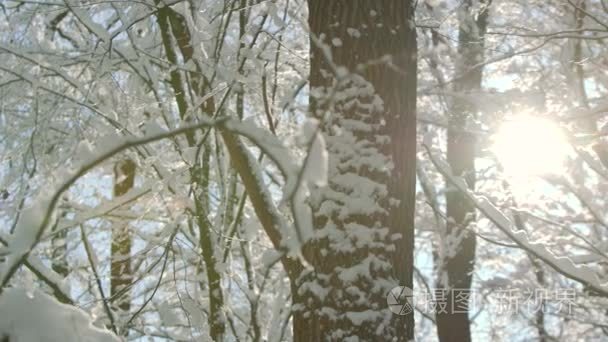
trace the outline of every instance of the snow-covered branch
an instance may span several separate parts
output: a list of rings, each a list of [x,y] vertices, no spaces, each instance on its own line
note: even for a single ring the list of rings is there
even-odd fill
[[[186,126],[170,131],[157,132],[141,137],[130,137],[121,139],[117,137],[93,153],[91,157],[86,160],[80,161],[80,165],[68,171],[61,182],[51,191],[42,191],[34,201],[33,205],[24,211],[20,218],[14,233],[8,240],[8,255],[0,268],[0,294],[12,276],[28,257],[33,249],[39,242],[46,229],[54,220],[53,216],[55,208],[64,192],[68,190],[77,180],[98,165],[124,150],[200,129],[200,128],[214,126],[226,120],[226,118],[216,119],[203,119],[197,124]]]
[[[595,273],[592,268],[584,265],[576,265],[570,258],[556,255],[542,244],[529,241],[527,233],[516,229],[511,221],[486,198],[482,196],[477,195],[467,187],[465,181],[461,178],[452,175],[450,168],[445,162],[435,155],[428,143],[423,144],[432,162],[440,173],[448,180],[449,184],[453,186],[459,191],[465,194],[474,204],[477,209],[493,223],[498,228],[519,246],[551,267],[560,274],[568,278],[576,281],[584,285],[585,287],[605,296],[608,296],[608,284],[601,283],[598,277]]]

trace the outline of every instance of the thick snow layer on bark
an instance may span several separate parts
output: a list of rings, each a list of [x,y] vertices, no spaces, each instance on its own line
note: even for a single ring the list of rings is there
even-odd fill
[[[61,304],[51,297],[37,290],[32,296],[22,289],[11,288],[5,290],[0,298],[0,339],[8,337],[9,341],[27,341],[31,342],[44,341],[70,342],[119,341],[119,339],[111,333],[92,326],[91,319],[83,310],[67,305]]]

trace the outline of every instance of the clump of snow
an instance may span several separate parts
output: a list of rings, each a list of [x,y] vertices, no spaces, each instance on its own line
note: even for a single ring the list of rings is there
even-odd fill
[[[39,201],[30,207],[23,210],[14,233],[10,235],[7,248],[8,254],[4,261],[0,265],[0,282],[5,283],[7,278],[10,277],[12,270],[21,263],[23,258],[29,251],[36,242],[39,232],[39,227],[42,225],[46,211],[49,202],[42,193]]]
[[[300,173],[299,180],[296,185],[295,191],[292,202],[294,217],[301,239],[306,240],[312,236],[312,213],[308,201],[310,194],[310,189],[327,185],[328,165],[328,156],[325,142],[319,130],[319,121],[311,118],[304,122],[297,138],[297,143],[302,147],[307,150]]]
[[[303,166],[302,179],[310,185],[323,186],[327,184],[328,164],[328,156],[325,142],[319,130],[319,122],[315,119],[307,119],[302,126],[297,141],[299,145],[308,148],[308,152],[305,165]]]
[[[23,341],[34,342],[38,341],[59,342],[69,342],[120,341],[117,337],[107,331],[92,326],[90,317],[83,311],[72,306],[61,304],[51,297],[39,291],[34,292],[31,296],[23,289],[7,288],[0,297],[0,339],[19,342]]]
[[[363,323],[367,321],[374,322],[378,319],[379,314],[378,311],[372,310],[365,310],[367,311],[357,312],[347,312],[346,315],[352,323],[359,326],[363,324]]]
[[[292,162],[293,158],[287,149],[275,136],[271,135],[266,131],[259,127],[249,120],[242,121],[234,120],[230,120],[225,123],[226,128],[247,138],[258,146],[277,166],[285,178],[285,185],[283,190],[285,197],[291,196],[296,188],[298,177],[298,167]]]
[[[158,306],[159,314],[165,326],[175,326],[182,323],[180,318],[175,311],[167,301],[162,301]]]
[[[351,36],[357,38],[359,38],[361,35],[360,31],[354,28],[347,28],[347,33]]]
[[[155,119],[151,119],[153,120],[146,121],[144,125],[144,131],[146,135],[159,135],[167,132],[166,131]]]

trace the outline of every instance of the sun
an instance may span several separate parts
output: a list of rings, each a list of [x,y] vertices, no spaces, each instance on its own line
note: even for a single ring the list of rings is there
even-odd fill
[[[556,123],[550,120],[530,115],[521,115],[503,123],[498,131],[493,137],[492,151],[502,166],[506,176],[519,179],[551,174],[560,174],[564,172],[565,161],[570,149],[567,139],[564,133]]]

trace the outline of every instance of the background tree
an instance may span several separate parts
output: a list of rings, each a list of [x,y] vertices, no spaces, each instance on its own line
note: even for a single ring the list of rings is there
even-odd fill
[[[478,115],[476,105],[465,95],[474,96],[482,87],[483,66],[478,65],[484,58],[484,37],[487,26],[490,2],[482,1],[475,8],[472,1],[464,1],[458,10],[458,54],[455,70],[456,76],[453,87],[456,92],[466,97],[454,96],[453,105],[449,107],[447,135],[447,159],[453,174],[464,178],[470,189],[474,190],[476,176],[475,161],[477,150],[476,137],[469,130]],[[446,193],[447,230],[441,243],[446,244],[440,249],[444,252],[440,259],[438,284],[447,291],[445,300],[449,303],[456,303],[448,310],[437,313],[437,325],[439,340],[444,341],[471,341],[468,302],[466,298],[470,295],[475,261],[476,237],[469,224],[475,220],[475,207],[461,192],[452,190],[448,181]]]

